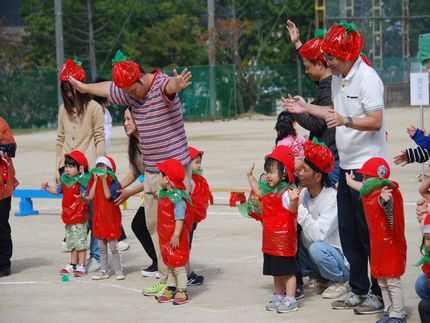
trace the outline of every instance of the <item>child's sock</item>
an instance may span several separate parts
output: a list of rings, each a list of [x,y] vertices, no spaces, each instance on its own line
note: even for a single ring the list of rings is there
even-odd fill
[[[291,296],[287,295],[286,298],[286,300],[292,303],[296,302],[295,296]]]
[[[278,294],[276,293],[275,295],[278,300],[280,301],[284,300],[285,296],[284,294]]]

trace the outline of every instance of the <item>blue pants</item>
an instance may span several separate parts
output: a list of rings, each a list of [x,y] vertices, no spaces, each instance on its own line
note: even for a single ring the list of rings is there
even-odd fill
[[[344,257],[340,250],[324,242],[313,242],[307,250],[300,241],[297,255],[297,259],[300,265],[303,276],[311,276],[315,277],[320,276],[330,281],[344,282],[349,280],[349,271],[344,262]]]
[[[430,288],[427,278],[424,274],[420,274],[417,279],[415,283],[415,289],[418,296],[422,299],[430,299]]]
[[[98,239],[94,237],[92,229],[93,217],[93,202],[90,202],[89,205],[89,223],[88,227],[90,232],[91,230],[90,250],[90,258],[93,258],[100,262],[100,255],[99,250]]]

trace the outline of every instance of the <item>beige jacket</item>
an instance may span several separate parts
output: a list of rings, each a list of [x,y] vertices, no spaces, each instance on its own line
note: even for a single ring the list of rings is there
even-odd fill
[[[104,147],[105,143],[104,122],[104,117],[103,108],[96,102],[92,100],[88,104],[84,113],[78,116],[75,110],[72,114],[68,114],[63,105],[60,106],[58,117],[58,123],[56,147],[56,165],[57,169],[64,166],[64,154],[69,153],[74,150],[79,150],[84,153],[88,160],[90,169],[95,166],[94,164],[96,157],[105,154]]]

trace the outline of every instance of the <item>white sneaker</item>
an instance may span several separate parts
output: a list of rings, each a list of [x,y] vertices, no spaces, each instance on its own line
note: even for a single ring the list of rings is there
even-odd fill
[[[90,258],[87,263],[86,268],[87,273],[94,272],[100,270],[101,266],[99,262],[95,259],[94,258]]]
[[[338,298],[348,292],[348,287],[344,285],[349,283],[347,282],[330,282],[329,286],[323,291],[322,296],[323,298],[328,299],[333,299]]]
[[[125,275],[123,271],[118,271],[120,272],[116,272],[116,280],[123,280],[125,279]]]
[[[120,241],[119,241],[117,245],[119,251],[125,251],[129,249],[130,248],[130,244],[128,243],[124,240]]]
[[[102,270],[103,271],[101,271],[97,274],[92,276],[93,281],[94,280],[97,280],[108,279],[110,276],[107,272]]]
[[[71,252],[71,249],[68,248],[67,245],[66,241],[63,240],[61,243],[61,248],[62,252]]]

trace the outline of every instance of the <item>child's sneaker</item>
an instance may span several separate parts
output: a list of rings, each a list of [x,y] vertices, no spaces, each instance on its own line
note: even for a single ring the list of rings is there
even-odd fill
[[[120,272],[116,272],[116,280],[123,280],[125,279],[125,275],[123,271],[118,271]]]
[[[152,287],[144,288],[143,291],[143,295],[146,296],[161,296],[167,286],[168,285],[164,282],[156,282]]]
[[[377,320],[376,323],[385,323],[389,322],[390,316],[389,318],[389,313],[386,311],[383,312],[383,316],[382,318]]]
[[[277,310],[280,305],[284,302],[284,297],[280,297],[276,295],[273,295],[272,299],[266,304],[266,310],[269,311],[273,311]]]
[[[73,274],[75,270],[75,266],[71,264],[67,264],[64,268],[60,270],[60,274]]]
[[[176,288],[172,287],[168,287],[166,288],[165,288],[162,295],[160,296],[156,296],[157,301],[160,303],[164,303],[169,302],[174,300]]]
[[[85,266],[80,264],[79,263],[76,267],[75,271],[74,272],[74,276],[77,277],[83,277],[85,275],[86,269],[85,271]]]
[[[190,286],[198,286],[203,284],[204,278],[203,276],[195,274],[194,272],[191,272],[189,276],[188,275],[188,280],[187,285]]]
[[[284,303],[283,303],[277,308],[277,312],[280,313],[286,313],[294,311],[297,311],[298,309],[297,301],[296,300],[292,301],[290,301],[286,299]]]
[[[295,298],[296,300],[304,298],[304,290],[303,286],[297,286],[295,292]]]
[[[94,280],[97,280],[108,279],[110,276],[106,271],[102,270],[97,274],[92,276],[93,281]]]
[[[189,301],[188,295],[186,290],[184,290],[178,289],[176,293],[175,294],[173,301],[173,305],[180,305],[188,303]]]

